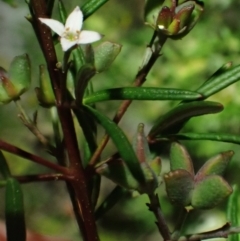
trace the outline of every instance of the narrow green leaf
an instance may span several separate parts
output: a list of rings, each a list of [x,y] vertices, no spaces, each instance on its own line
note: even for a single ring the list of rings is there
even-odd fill
[[[172,137],[174,137],[180,140],[209,140],[223,142],[232,143],[240,145],[240,136],[238,135],[227,134],[219,133],[181,133],[179,134],[169,135],[170,139]]]
[[[112,139],[118,150],[122,158],[126,163],[134,177],[141,183],[145,183],[145,179],[141,168],[136,155],[134,152],[132,147],[126,136],[116,123],[115,123],[107,117],[100,113],[96,110],[88,106],[85,106],[86,111],[93,115],[95,118],[103,127]]]
[[[58,0],[58,9],[61,21],[61,22],[65,24],[67,17],[67,13],[64,5],[62,0]]]
[[[239,226],[239,201],[238,203],[239,197],[239,190],[236,184],[235,186],[234,184],[233,188],[233,192],[230,196],[228,200],[227,207],[227,219],[231,224],[233,226]],[[228,237],[228,241],[239,241],[240,239],[240,234],[233,234]]]
[[[110,67],[110,66],[120,52],[122,47],[120,44],[113,43],[106,41],[97,46],[98,47],[94,49],[94,53],[95,65],[97,72],[102,72]]]
[[[127,189],[134,190],[139,190],[140,186],[139,184],[133,176],[128,167],[124,161],[120,159],[116,159],[109,161],[99,165],[97,165],[95,171],[99,174],[104,176],[108,178],[117,184]]]
[[[177,142],[173,142],[171,145],[170,152],[170,161],[171,171],[174,171],[179,169],[183,169],[187,171],[192,175],[194,175],[194,170],[191,158],[189,154],[184,146]]]
[[[8,178],[7,180],[5,198],[5,214],[6,218],[7,240],[10,241],[26,241],[26,231],[24,213],[23,195],[22,192],[21,187],[17,180],[13,178]]]
[[[240,65],[238,65],[229,69],[226,70],[226,66],[224,65],[215,75],[198,88],[196,91],[200,93],[206,98],[216,93],[234,83],[240,80]]]
[[[157,120],[155,125],[151,129],[149,134],[149,138],[151,139],[157,135],[172,134],[177,133],[184,125],[190,118],[197,116],[208,114],[217,113],[223,110],[223,106],[220,103],[207,101],[195,101],[193,102],[192,102],[181,104],[176,107],[168,112]]]
[[[176,89],[159,88],[149,87],[126,87],[124,88],[117,88],[104,90],[96,92],[84,98],[84,103],[87,104],[103,101],[110,100],[127,100],[125,99],[132,100],[195,100],[202,97],[199,93],[198,93],[186,90]]]
[[[116,186],[112,191],[100,205],[98,208],[95,212],[95,216],[96,220],[97,220],[103,216],[104,216],[106,212],[110,210],[119,200],[125,196],[128,192],[127,190],[119,186]]]
[[[230,185],[220,176],[216,175],[210,175],[195,184],[195,187],[192,193],[192,199],[191,203],[194,208],[204,209],[208,209],[212,208],[216,206],[232,193],[232,189]]]
[[[82,10],[84,16],[84,20],[88,18],[90,16],[96,11],[103,5],[110,0],[90,0],[88,1],[84,4],[81,6],[81,10]]]
[[[0,171],[4,179],[6,179],[10,177],[11,175],[7,162],[1,150],[0,151]]]

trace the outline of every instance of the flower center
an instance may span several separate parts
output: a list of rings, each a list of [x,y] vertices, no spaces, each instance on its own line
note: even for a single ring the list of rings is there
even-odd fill
[[[66,32],[64,32],[62,37],[68,39],[70,41],[75,41],[79,39],[80,31],[78,30],[74,32],[75,31],[69,31],[69,28],[66,28],[65,31]]]

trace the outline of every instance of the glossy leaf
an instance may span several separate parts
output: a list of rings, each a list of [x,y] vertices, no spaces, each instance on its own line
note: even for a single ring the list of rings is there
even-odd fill
[[[216,175],[211,175],[206,177],[200,181],[196,183],[195,187],[192,193],[192,199],[191,203],[194,208],[203,209],[208,209],[212,208],[216,206],[232,193],[232,189],[230,185],[220,176]]]
[[[201,95],[195,92],[190,91],[186,90],[176,89],[158,88],[150,87],[126,87],[124,88],[117,88],[104,90],[96,92],[84,98],[84,103],[87,104],[103,101],[110,100],[126,100],[124,99],[133,100],[187,100],[195,100],[202,97],[201,96]]]
[[[10,241],[26,241],[26,231],[24,215],[24,211],[23,196],[22,192],[21,187],[17,180],[13,178],[12,178],[7,179],[5,198],[5,214],[6,220],[7,236],[7,240]]]
[[[197,173],[195,177],[195,180],[198,181],[209,175],[213,174],[218,175],[223,175],[225,170],[226,169],[229,162],[234,154],[234,152],[232,151],[225,151],[227,152],[223,152],[213,157],[206,162]]]
[[[96,110],[88,106],[85,106],[86,111],[92,115],[93,115],[96,120],[100,123],[112,139],[118,150],[122,158],[127,165],[129,169],[138,182],[142,183],[146,182],[141,168],[136,155],[133,150],[133,149],[126,136],[123,132],[117,125],[117,124]]]
[[[223,70],[220,69],[218,73],[217,73],[211,78],[198,88],[197,91],[198,92],[202,94],[203,94],[204,98],[206,98],[216,93],[234,83],[240,80],[240,65],[238,65],[229,69],[226,66],[221,68],[223,68]]]
[[[181,104],[174,108],[158,119],[155,124],[150,131],[149,136],[150,140],[151,139],[157,135],[172,134],[177,133],[184,125],[186,121],[193,117],[208,114],[217,113],[223,110],[223,106],[220,103],[207,101],[195,101],[193,102]]]
[[[1,150],[0,151],[0,172],[2,175],[4,179],[6,179],[10,177],[11,175],[7,162]]]
[[[0,104],[5,104],[9,103],[12,99],[8,94],[5,88],[6,88],[7,85],[9,87],[7,88],[13,89],[12,91],[16,92],[15,88],[10,81],[6,70],[4,68],[0,67]]]
[[[223,142],[232,143],[240,145],[240,136],[236,135],[227,134],[215,133],[179,133],[181,134],[169,135],[176,138],[180,140],[209,140]]]
[[[194,175],[194,171],[192,162],[191,158],[189,154],[184,146],[177,142],[173,142],[171,145],[170,152],[170,165],[171,171],[174,171],[179,169],[183,169],[187,171],[192,175]]]
[[[81,6],[82,13],[83,11],[84,19],[86,19],[90,16],[96,11],[103,5],[107,2],[109,1],[107,0],[90,0],[88,1],[84,4]]]
[[[191,201],[191,193],[194,187],[194,182],[193,177],[190,173],[185,170],[181,169],[182,170],[178,170],[170,172],[169,173],[164,175],[164,179],[165,181],[167,194],[171,202],[178,205],[184,206],[184,207],[189,205]]]
[[[64,5],[62,0],[58,0],[57,2],[59,14],[61,21],[61,22],[65,24],[67,17],[68,16]]]
[[[94,50],[95,67],[97,71],[99,73],[109,68],[112,63],[118,55],[120,53],[122,46],[118,44],[109,42],[105,42],[101,44]]]

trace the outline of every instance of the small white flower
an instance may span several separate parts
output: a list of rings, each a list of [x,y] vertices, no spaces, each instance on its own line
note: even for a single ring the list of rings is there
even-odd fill
[[[63,51],[66,51],[73,46],[77,44],[84,44],[91,43],[97,41],[101,39],[102,35],[94,31],[84,31],[86,30],[81,31],[82,26],[83,22],[83,16],[82,12],[78,6],[70,13],[66,21],[65,26],[60,22],[56,20],[52,19],[43,18],[39,18],[40,21],[45,24],[49,27],[60,36],[60,41]]]

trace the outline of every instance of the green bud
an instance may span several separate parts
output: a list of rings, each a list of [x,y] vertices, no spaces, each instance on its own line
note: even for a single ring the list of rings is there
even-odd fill
[[[9,79],[6,70],[1,67],[0,68],[0,103],[3,104],[9,103],[12,99],[11,96],[12,95],[17,92],[15,88]],[[10,97],[9,95],[8,93],[10,93]]]
[[[186,1],[182,3],[178,1],[178,6],[176,6],[176,2],[175,1],[172,5],[170,9],[166,7],[160,11],[159,15],[157,19],[157,26],[159,31],[163,34],[170,38],[175,39],[180,39],[190,32],[191,30],[195,25],[202,14],[203,12],[203,3],[199,1]]]
[[[169,174],[164,175],[164,179],[165,181],[167,194],[171,202],[175,204],[180,205],[184,207],[189,205],[191,202],[191,194],[194,187],[194,181],[193,177],[188,171],[181,169],[167,173]]]
[[[167,29],[170,24],[172,20],[172,13],[169,7],[165,6],[161,9],[161,10],[158,15],[157,22],[157,24],[158,28],[163,29],[161,28]]]
[[[105,42],[101,44],[94,50],[94,52],[95,66],[98,73],[102,72],[110,67],[110,66],[116,58],[120,52],[122,47],[121,45],[114,43],[109,42]]]
[[[170,165],[171,171],[176,171],[174,170],[182,169],[187,171],[192,175],[194,175],[194,170],[191,158],[189,154],[184,146],[177,142],[173,142],[171,145],[170,152]]]
[[[55,103],[55,97],[53,91],[48,73],[47,73],[44,65],[40,65],[39,68],[39,79],[40,87],[36,87],[35,89],[38,101],[39,101],[40,105],[47,108],[53,106]]]
[[[213,157],[206,162],[197,173],[195,177],[195,180],[198,181],[209,175],[215,174],[216,175],[223,175],[226,168],[234,153],[233,151],[228,151],[219,154]]]
[[[212,208],[216,206],[232,193],[232,189],[230,185],[220,176],[216,175],[210,175],[195,184],[195,187],[192,193],[192,198],[191,203],[194,208],[204,209],[208,209]]]
[[[195,7],[194,4],[189,4],[189,5],[182,7],[181,7],[179,11],[177,11],[175,16],[174,17],[175,19],[179,19],[180,21],[180,27],[181,29],[186,26],[191,18],[192,13]]]
[[[9,78],[16,90],[16,93],[8,93],[11,95],[12,99],[15,98],[17,98],[22,94],[30,87],[31,77],[31,71],[30,62],[29,58],[27,54],[23,54],[25,55],[16,56],[11,63],[9,71]]]

